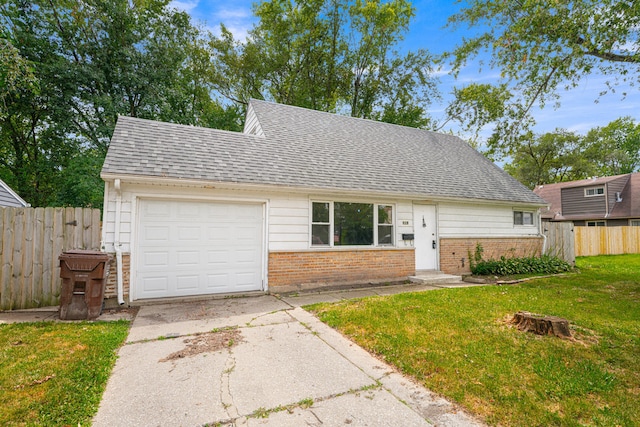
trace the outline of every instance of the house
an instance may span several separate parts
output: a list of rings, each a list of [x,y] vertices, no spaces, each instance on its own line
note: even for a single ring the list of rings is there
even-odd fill
[[[455,136],[255,100],[250,100],[243,132],[230,132],[119,116],[101,174],[105,184],[103,250],[116,255],[117,280],[108,282],[107,297],[117,295],[120,304],[147,299],[236,292],[265,291],[274,292],[343,283],[402,280],[420,270],[440,270],[451,274],[469,271],[468,253],[481,243],[486,254],[529,255],[540,252],[542,245],[538,209],[547,203]]]
[[[549,207],[541,212],[542,219],[548,221],[572,221],[575,226],[625,226],[629,225],[640,226],[640,172],[627,174],[551,184],[540,185],[535,188],[534,192],[549,203]]]
[[[29,207],[30,205],[24,200],[3,181],[0,178],[0,207]]]

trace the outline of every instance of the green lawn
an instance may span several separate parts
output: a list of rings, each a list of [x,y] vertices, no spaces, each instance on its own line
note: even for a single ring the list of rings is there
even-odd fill
[[[0,326],[0,425],[7,426],[88,426],[97,409],[108,378],[116,359],[116,352],[127,336],[129,321],[112,322],[89,322],[67,323],[49,322],[6,324]]]
[[[585,257],[577,260],[579,272],[512,285],[449,289],[362,299],[333,304],[319,304],[307,308],[316,313],[322,320],[434,391],[458,403],[491,425],[516,426],[640,426],[640,255],[615,256]],[[576,341],[572,341],[520,332],[508,324],[511,314],[521,310],[569,319]]]

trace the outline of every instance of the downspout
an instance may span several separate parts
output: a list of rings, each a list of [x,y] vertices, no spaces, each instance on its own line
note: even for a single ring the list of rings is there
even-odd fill
[[[103,216],[102,220],[103,224],[105,223],[106,213],[107,208],[108,210],[109,194],[109,184],[105,181],[104,193],[103,210]],[[107,232],[106,227],[102,226],[102,231],[100,247],[101,251],[106,252],[106,240]]]
[[[121,182],[117,177],[114,181],[114,187],[116,191],[116,204],[115,219],[114,242],[114,247],[116,255],[117,285],[117,296],[119,305],[124,305],[125,303],[123,296],[123,280],[122,255],[120,237],[121,207],[122,203]]]
[[[547,248],[547,236],[544,234],[542,226],[543,227],[542,215],[540,211],[538,211],[539,231],[539,236],[543,238],[543,244],[542,251],[541,255],[542,255],[546,254]]]

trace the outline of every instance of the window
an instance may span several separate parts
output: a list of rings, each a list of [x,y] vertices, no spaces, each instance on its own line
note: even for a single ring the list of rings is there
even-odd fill
[[[533,221],[534,216],[533,212],[527,211],[514,211],[514,225],[523,225],[530,226],[534,225],[534,219]]]
[[[313,203],[312,210],[312,245],[323,245],[327,246],[331,244],[329,239],[330,233],[330,204],[327,202]]]
[[[630,223],[631,226],[640,226],[640,220],[631,220]]]
[[[333,202],[312,202],[311,235],[311,246],[376,246],[394,245],[393,205],[365,203]]]
[[[586,197],[590,197],[595,196],[604,195],[604,188],[603,186],[599,186],[597,187],[593,187],[585,188],[584,192],[585,196]]]
[[[392,206],[388,205],[378,205],[378,245],[394,245],[393,232],[393,212]]]
[[[350,203],[334,202],[334,245],[338,246],[349,245],[373,245],[373,226],[374,220],[373,216],[374,210],[372,204]]]
[[[587,221],[586,223],[588,227],[597,227],[602,226],[603,228],[606,224],[606,222],[605,221]]]

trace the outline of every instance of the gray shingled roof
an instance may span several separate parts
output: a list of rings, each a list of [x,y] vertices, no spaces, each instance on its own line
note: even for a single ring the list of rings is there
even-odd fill
[[[466,198],[527,203],[543,205],[544,201],[457,137],[433,132],[266,102],[253,100],[250,105],[259,121],[264,137],[225,131],[144,120],[127,117],[119,117],[102,170],[102,174],[148,176],[211,181],[325,189],[356,190],[413,195],[422,195],[426,198]]]

